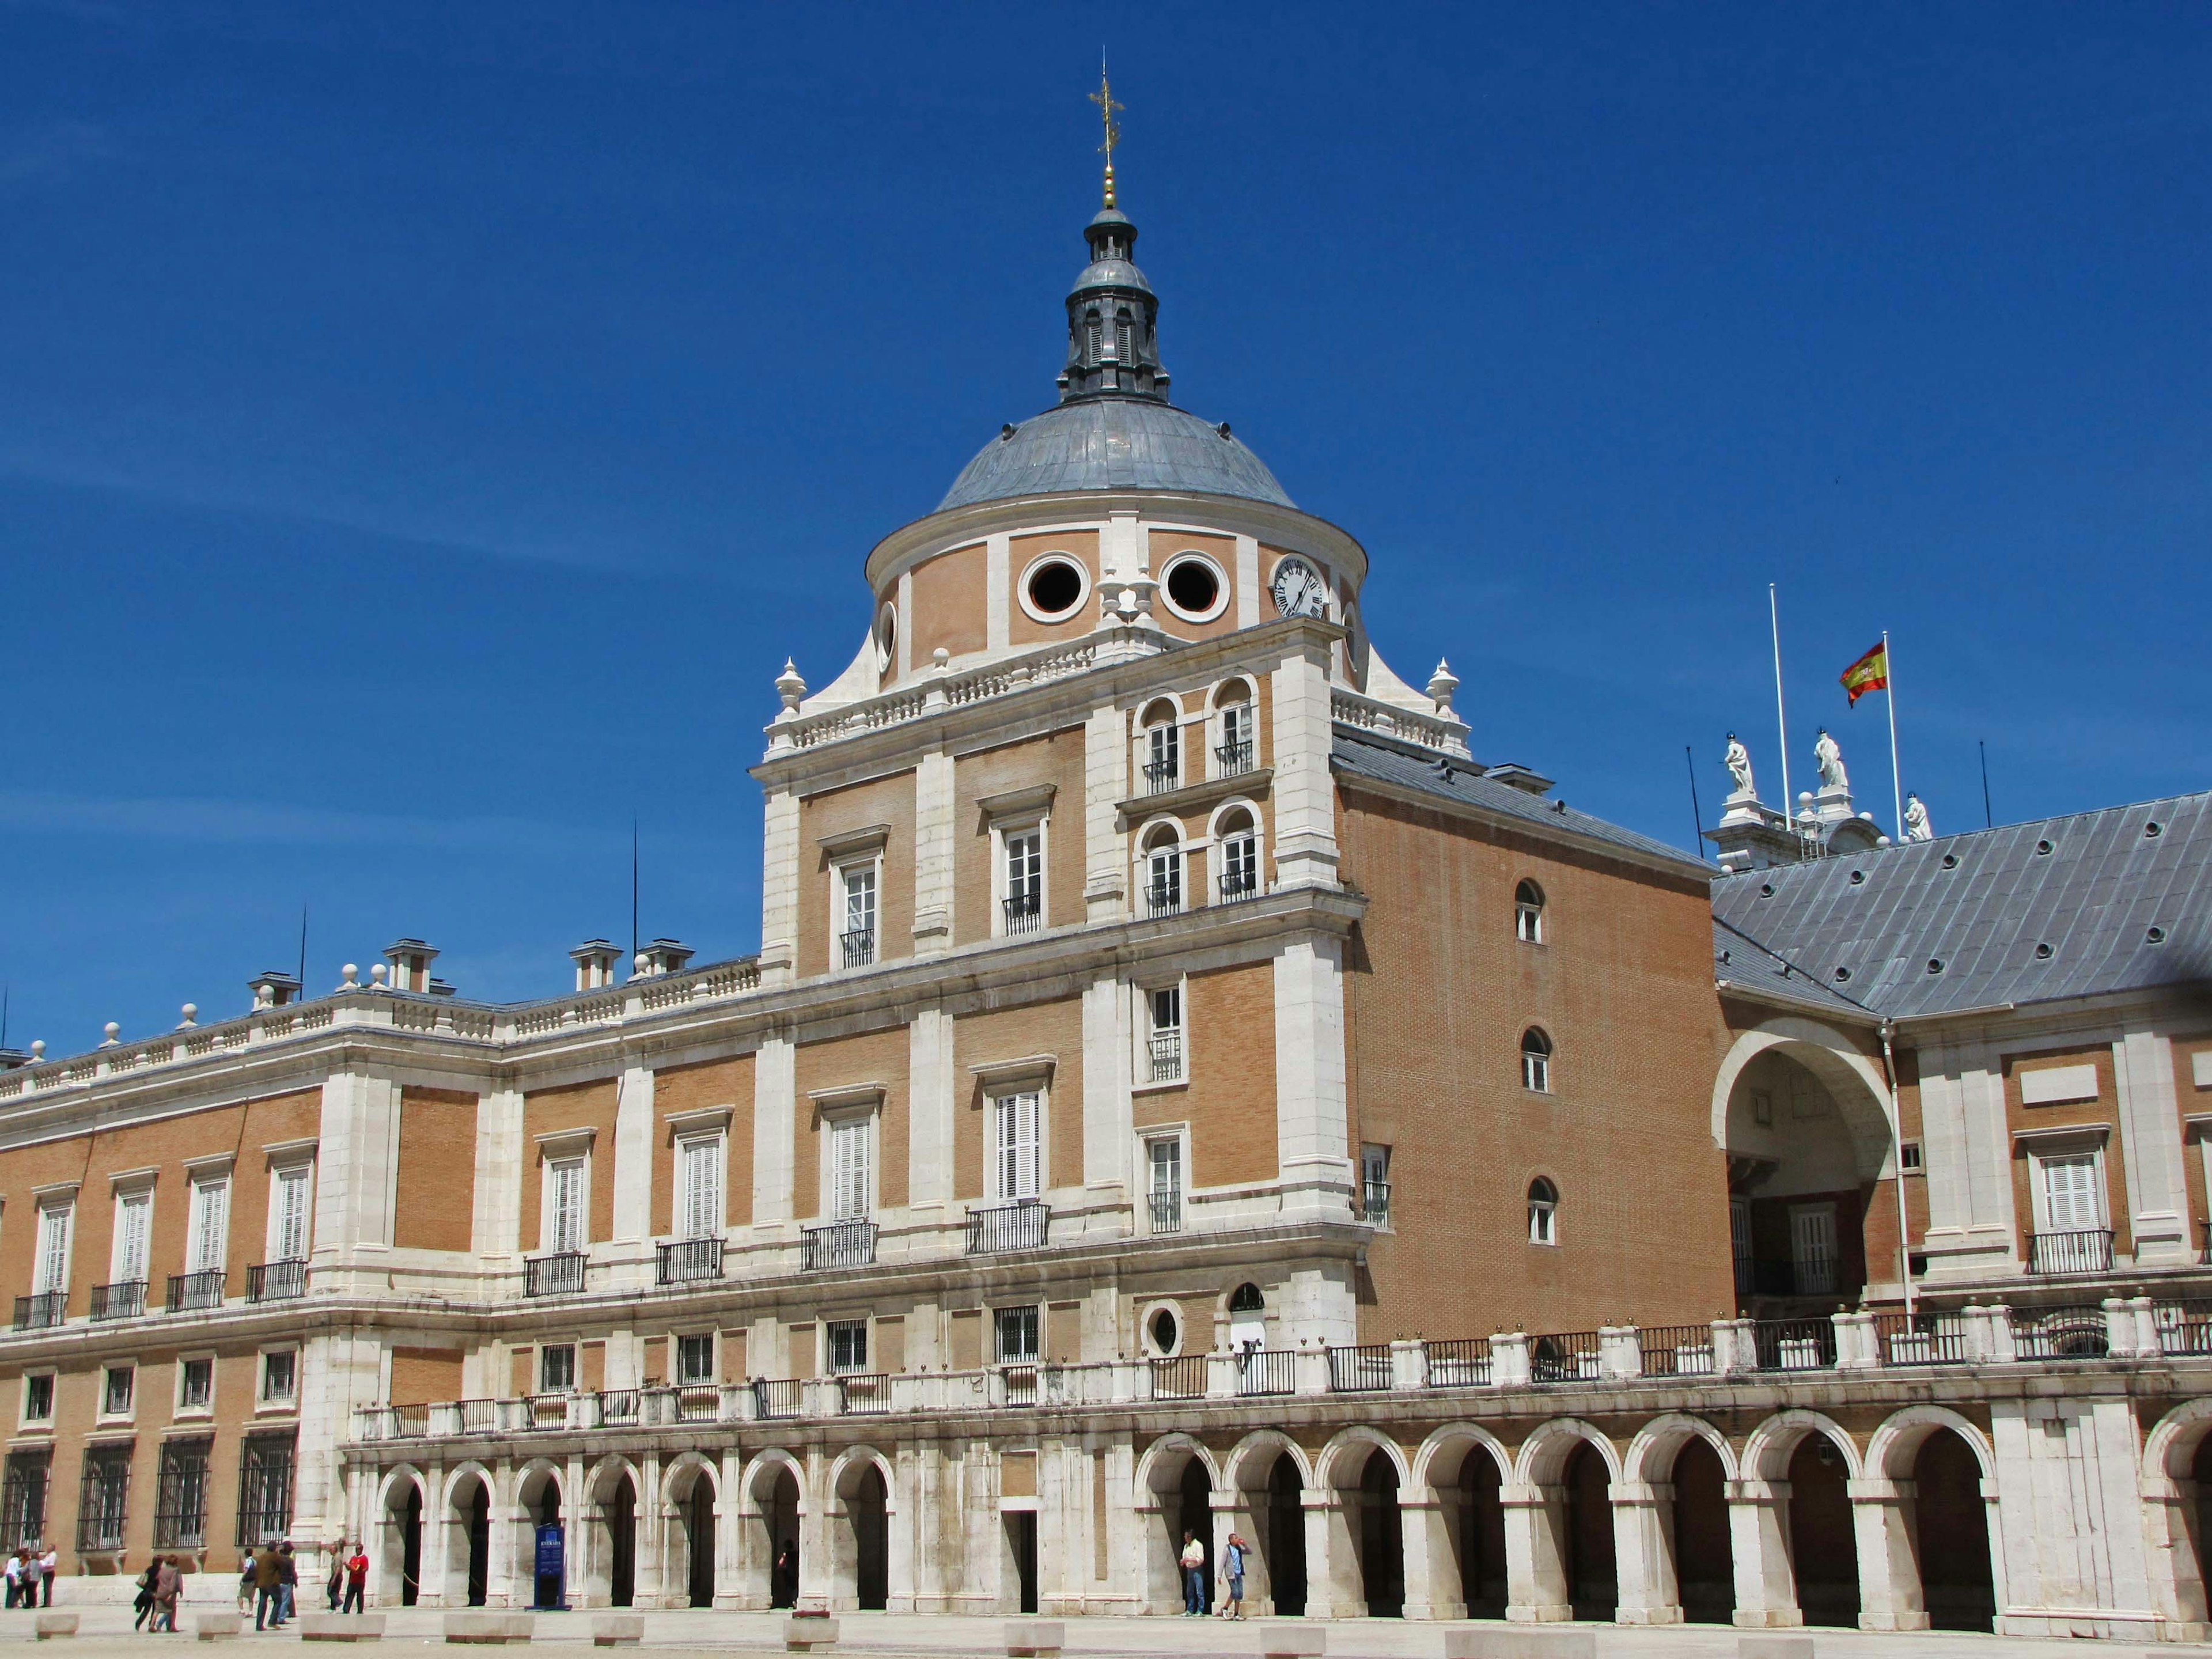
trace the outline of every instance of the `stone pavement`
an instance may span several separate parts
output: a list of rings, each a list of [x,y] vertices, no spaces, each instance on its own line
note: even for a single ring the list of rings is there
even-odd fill
[[[1877,1634],[1823,1629],[1808,1632],[1821,1659],[2054,1659],[2057,1656],[2205,1656],[2209,1647],[2008,1638],[1960,1633]],[[1074,1618],[1063,1621],[1068,1655],[1120,1659],[1255,1659],[1260,1651],[1260,1624],[1165,1618]],[[948,1616],[844,1613],[836,1652],[885,1659],[938,1659],[1003,1653],[1003,1620]],[[662,1653],[781,1652],[783,1615],[686,1610],[645,1613],[646,1648]],[[1631,1627],[1578,1626],[1595,1633],[1600,1659],[1735,1659],[1737,1632],[1719,1626]],[[1328,1659],[1439,1659],[1445,1625],[1378,1620],[1335,1622],[1326,1626]],[[47,1646],[63,1655],[76,1645],[132,1656],[161,1650],[200,1650],[191,1634],[193,1606],[187,1603],[178,1636],[133,1636],[127,1607],[70,1608],[81,1613],[80,1637]],[[441,1609],[387,1608],[383,1648],[444,1650]],[[538,1614],[532,1645],[591,1651],[592,1612]],[[0,1613],[0,1643],[32,1641],[30,1616]],[[239,1643],[295,1643],[296,1629],[256,1635],[249,1622]],[[201,1610],[227,1610],[230,1603],[207,1601]],[[327,1654],[348,1650],[317,1644]]]

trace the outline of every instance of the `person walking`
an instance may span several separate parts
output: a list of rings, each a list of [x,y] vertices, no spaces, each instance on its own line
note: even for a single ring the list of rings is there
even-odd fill
[[[1223,1556],[1223,1577],[1228,1592],[1221,1615],[1234,1620],[1243,1620],[1243,1585],[1249,1549],[1238,1533],[1231,1530]]]
[[[1180,1559],[1184,1578],[1185,1616],[1200,1616],[1204,1614],[1206,1595],[1205,1550],[1194,1532],[1187,1529]]]
[[[356,1543],[352,1554],[345,1561],[346,1582],[343,1612],[358,1614],[364,1611],[366,1578],[369,1565],[363,1544]]]
[[[240,1565],[241,1569],[237,1588],[237,1607],[241,1615],[252,1612],[257,1591],[256,1574],[257,1564],[254,1553],[248,1548],[243,1554]]]
[[[265,1545],[254,1559],[253,1577],[257,1596],[255,1613],[257,1631],[275,1627],[281,1607],[279,1585],[281,1571],[277,1553],[273,1545]]]
[[[44,1571],[42,1556],[34,1549],[27,1547],[23,1552],[23,1559],[19,1580],[22,1606],[36,1610],[40,1605],[40,1588]]]
[[[161,1557],[155,1597],[156,1613],[155,1627],[157,1631],[175,1632],[177,1604],[182,1590],[182,1576],[176,1557]]]
[[[7,1557],[4,1570],[5,1589],[5,1607],[12,1610],[20,1605],[21,1575],[26,1552],[20,1547]]]
[[[285,1540],[278,1547],[278,1580],[279,1606],[276,1622],[279,1626],[292,1620],[295,1615],[295,1598],[298,1578],[297,1564],[290,1540]]]
[[[134,1632],[143,1628],[155,1613],[155,1595],[159,1573],[159,1563],[156,1558],[149,1561],[147,1568],[137,1582],[137,1594],[134,1599]]]
[[[340,1539],[331,1547],[330,1569],[325,1586],[328,1607],[332,1613],[339,1611],[344,1583],[345,1540]]]
[[[49,1543],[41,1559],[41,1581],[44,1595],[44,1606],[51,1607],[54,1591],[54,1582],[58,1574],[58,1554],[56,1547]]]

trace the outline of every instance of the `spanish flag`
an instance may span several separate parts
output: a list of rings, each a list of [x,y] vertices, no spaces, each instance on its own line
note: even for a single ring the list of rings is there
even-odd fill
[[[1888,685],[1888,663],[1886,641],[1871,648],[1846,669],[1840,677],[1840,684],[1847,690],[1849,705],[1854,706],[1861,696],[1875,690],[1887,690]]]

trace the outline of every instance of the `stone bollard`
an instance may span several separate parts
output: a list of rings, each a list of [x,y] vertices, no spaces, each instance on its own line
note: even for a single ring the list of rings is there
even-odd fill
[[[41,1641],[58,1638],[75,1638],[78,1632],[79,1615],[73,1612],[40,1611],[35,1617],[34,1632],[35,1638]]]
[[[594,1617],[592,1628],[592,1638],[594,1645],[602,1647],[641,1645],[645,1621],[641,1614],[607,1614]]]
[[[834,1650],[838,1638],[838,1621],[829,1616],[826,1611],[814,1612],[796,1612],[787,1617],[785,1625],[784,1642],[787,1651],[804,1653]]]
[[[208,1641],[239,1637],[242,1628],[242,1616],[235,1612],[208,1612],[198,1614],[195,1620],[195,1633],[198,1640]]]
[[[301,1639],[307,1641],[356,1642],[381,1640],[386,1621],[382,1614],[343,1615],[325,1612],[307,1612],[298,1619]]]
[[[1810,1635],[1741,1634],[1737,1641],[1737,1659],[1814,1659],[1814,1640]]]
[[[1263,1622],[1257,1630],[1258,1652],[1263,1659],[1319,1659],[1326,1653],[1326,1632],[1324,1626],[1309,1621],[1277,1620]]]
[[[1596,1650],[1595,1632],[1584,1630],[1489,1626],[1448,1629],[1444,1634],[1443,1659],[1595,1659]]]
[[[443,1621],[443,1634],[446,1643],[469,1644],[501,1644],[531,1642],[535,1621],[531,1614],[471,1611],[446,1613]]]
[[[1005,1650],[1010,1659],[1058,1659],[1063,1647],[1064,1630],[1060,1621],[1026,1619],[1008,1621],[1004,1627]]]

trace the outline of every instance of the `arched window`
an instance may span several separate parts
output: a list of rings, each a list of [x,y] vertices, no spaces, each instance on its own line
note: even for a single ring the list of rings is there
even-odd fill
[[[1532,880],[1523,879],[1517,885],[1515,896],[1516,936],[1521,942],[1532,944],[1541,943],[1543,939],[1543,914],[1545,897],[1540,886]]]
[[[1240,806],[1224,814],[1217,824],[1216,833],[1220,851],[1218,881],[1220,901],[1227,904],[1254,896],[1259,889],[1259,866],[1256,830],[1250,813]]]
[[[1248,689],[1242,681],[1233,681],[1223,688],[1216,700],[1218,729],[1220,739],[1215,749],[1216,775],[1221,777],[1237,775],[1253,770],[1255,761],[1253,707]]]
[[[1525,1089],[1538,1092],[1550,1092],[1550,1061],[1553,1052],[1552,1042],[1540,1029],[1531,1027],[1525,1031],[1521,1044],[1522,1079]]]
[[[1183,907],[1184,855],[1177,833],[1170,825],[1162,824],[1147,837],[1145,852],[1146,866],[1145,915],[1154,917],[1178,914]]]
[[[1262,1311],[1264,1308],[1264,1297],[1256,1284],[1248,1281],[1238,1285],[1231,1294],[1228,1305],[1228,1311],[1232,1314]]]
[[[1556,1214],[1559,1200],[1557,1188],[1548,1179],[1539,1177],[1531,1182],[1528,1192],[1528,1240],[1533,1244],[1554,1245],[1558,1243]]]
[[[1174,702],[1161,699],[1146,708],[1142,722],[1145,731],[1143,769],[1147,793],[1160,793],[1181,787],[1180,714]]]

